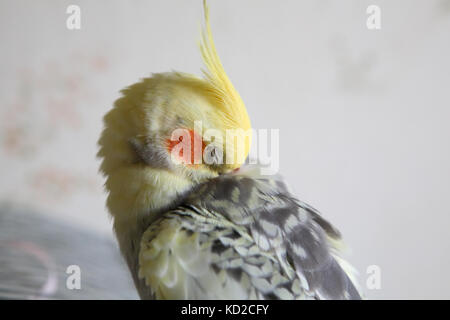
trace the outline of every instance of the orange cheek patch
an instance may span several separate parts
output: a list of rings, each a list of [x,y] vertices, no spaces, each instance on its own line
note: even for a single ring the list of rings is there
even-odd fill
[[[189,134],[182,136],[180,136],[178,140],[167,139],[167,148],[170,154],[175,156],[179,160],[183,163],[189,165],[195,165],[201,163],[203,156],[203,152],[206,146],[201,136],[192,129],[185,131]],[[188,156],[185,157],[185,152],[190,152],[190,157]],[[185,142],[183,138],[187,136],[189,141]],[[197,148],[199,144],[202,148]],[[176,146],[177,150],[173,150]],[[196,152],[198,153],[196,158]]]

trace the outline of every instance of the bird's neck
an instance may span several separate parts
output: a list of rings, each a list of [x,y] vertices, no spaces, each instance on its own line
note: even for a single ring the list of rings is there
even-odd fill
[[[138,258],[141,238],[143,233],[150,224],[163,212],[176,206],[180,200],[187,193],[193,188],[192,182],[167,171],[158,170],[140,166],[130,166],[121,168],[109,173],[105,186],[109,193],[107,201],[107,206],[114,222],[114,228],[121,252],[124,257],[133,276],[133,279],[137,288],[142,287],[142,281],[137,278],[138,270]]]
[[[109,175],[105,185],[109,193],[107,201],[107,206],[114,220],[114,227],[118,233],[128,233],[128,231],[136,230],[137,226],[142,226],[142,222],[154,220],[161,211],[169,209],[176,205],[183,195],[189,192],[194,186],[193,182],[187,179],[166,170],[161,170],[140,166],[131,166],[118,169]]]

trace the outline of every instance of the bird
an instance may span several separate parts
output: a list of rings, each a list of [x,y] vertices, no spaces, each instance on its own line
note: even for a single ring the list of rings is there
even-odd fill
[[[204,20],[199,47],[205,66],[202,77],[177,71],[154,74],[122,90],[122,95],[104,117],[104,128],[98,141],[101,173],[105,176],[106,204],[113,221],[113,226],[118,243],[141,299],[283,299],[361,299],[353,268],[341,256],[342,238],[338,230],[314,208],[296,198],[279,175],[262,175],[259,166],[246,163],[251,143],[251,123],[245,104],[225,72],[214,43],[210,22],[208,4],[203,0]],[[221,138],[234,129],[246,133],[242,144],[223,143]]]

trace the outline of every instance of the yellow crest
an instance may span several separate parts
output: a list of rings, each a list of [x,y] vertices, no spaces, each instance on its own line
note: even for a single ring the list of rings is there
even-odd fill
[[[208,69],[203,71],[206,80],[211,85],[213,92],[209,93],[217,100],[218,105],[227,116],[226,123],[226,127],[230,129],[241,129],[248,132],[251,130],[251,123],[245,106],[240,96],[229,79],[223,67],[214,44],[209,19],[209,9],[205,0],[203,2],[204,10],[205,26],[202,32],[202,38],[199,45],[203,61]],[[248,140],[245,146],[245,158],[249,152],[252,138],[251,133],[247,135]]]

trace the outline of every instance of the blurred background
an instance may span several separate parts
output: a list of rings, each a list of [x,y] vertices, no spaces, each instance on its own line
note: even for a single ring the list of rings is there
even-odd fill
[[[341,230],[350,249],[346,256],[359,272],[363,291],[368,299],[450,299],[450,89],[450,0],[375,0],[285,0],[281,1],[257,0],[210,0],[212,31],[225,68],[245,102],[255,128],[280,129],[280,172],[292,186],[299,198],[315,207]],[[108,249],[123,275],[123,299],[136,297],[112,236],[111,225],[105,206],[104,179],[98,172],[97,141],[102,129],[102,118],[119,96],[119,90],[153,73],[175,70],[199,74],[202,66],[196,43],[202,18],[201,0],[70,1],[42,0],[0,0],[0,215],[1,245],[45,229],[46,235],[40,246],[45,249],[52,241],[52,230],[66,230],[70,238],[79,231],[91,235],[76,238],[77,252],[68,244],[59,246],[65,254],[61,262],[60,285],[64,285],[64,264],[80,264],[82,259],[94,260]],[[381,30],[369,30],[366,25],[368,5],[377,5],[381,10]],[[67,29],[67,7],[73,4],[81,8],[81,29]],[[371,289],[366,286],[368,266],[377,265],[381,271],[381,289]],[[83,256],[84,242],[93,244],[97,241],[108,243]],[[114,292],[113,282],[105,281],[101,290]],[[79,295],[75,298],[108,298],[112,295]],[[6,264],[0,264],[0,274],[6,275]],[[93,262],[96,268],[105,261]],[[29,242],[40,242],[31,236]]]

